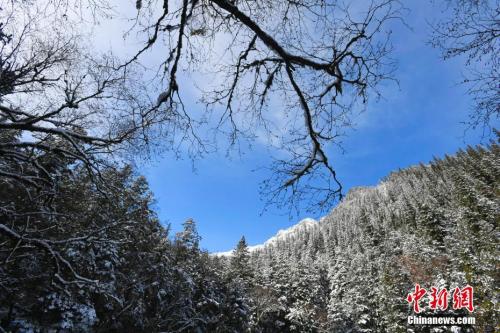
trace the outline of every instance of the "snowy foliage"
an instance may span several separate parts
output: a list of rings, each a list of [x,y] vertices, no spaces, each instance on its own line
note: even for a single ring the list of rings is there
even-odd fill
[[[374,188],[354,188],[331,213],[319,221],[306,220],[291,228],[280,232],[263,245],[251,248],[242,237],[231,256],[212,256],[199,248],[200,237],[193,219],[186,220],[183,230],[171,238],[159,222],[151,207],[154,200],[143,177],[136,177],[130,168],[105,170],[115,190],[113,198],[102,193],[83,170],[76,168],[58,178],[59,191],[51,199],[50,205],[58,214],[33,214],[35,207],[46,207],[45,197],[24,197],[24,188],[0,183],[1,206],[11,208],[0,213],[8,228],[2,230],[0,238],[0,328],[7,332],[356,332],[429,332],[428,327],[407,326],[405,318],[413,312],[404,299],[415,283],[451,289],[468,284],[475,287],[476,320],[475,331],[493,332],[498,320],[498,267],[499,247],[497,226],[500,207],[498,188],[500,174],[499,145],[492,144],[488,147],[469,148],[453,156],[393,173]],[[472,332],[472,328],[464,326],[452,329],[458,333]],[[435,332],[446,332],[452,328],[434,327]],[[424,314],[432,314],[431,310],[423,304]],[[15,140],[15,136],[3,136],[2,140]],[[461,314],[448,310],[447,315]]]
[[[373,188],[353,188],[347,196],[329,215],[314,223],[302,222],[252,250],[250,264],[254,272],[253,288],[248,291],[252,313],[253,331],[261,332],[429,332],[429,327],[407,326],[407,317],[413,313],[405,298],[416,282],[426,287],[435,286],[451,290],[458,286],[473,285],[476,291],[474,295],[476,324],[474,328],[465,326],[452,329],[457,332],[493,332],[498,322],[498,291],[498,273],[499,243],[497,227],[500,208],[498,189],[500,174],[500,147],[493,143],[488,147],[467,148],[453,157],[447,156],[428,165],[420,165],[393,173]],[[456,316],[469,314],[448,309],[440,315]],[[433,327],[433,332],[449,332],[451,327]],[[434,311],[425,306],[423,314],[432,315]]]

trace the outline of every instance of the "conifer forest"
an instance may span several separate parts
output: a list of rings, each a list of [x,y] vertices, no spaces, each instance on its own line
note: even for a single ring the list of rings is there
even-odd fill
[[[264,333],[297,332],[340,333],[500,333],[500,134],[498,130],[500,110],[500,0],[135,0],[0,0],[0,333],[181,333]],[[442,154],[436,138],[436,157],[409,165],[402,162],[371,184],[350,186],[342,160],[350,152],[364,155],[373,148],[348,143],[360,117],[376,112],[381,99],[388,105],[413,92],[405,90],[404,80],[435,69],[417,66],[403,76],[398,63],[399,32],[406,39],[425,28],[421,43],[434,53],[413,58],[432,57],[437,64],[452,64],[462,80],[450,83],[445,89],[462,91],[467,104],[465,117],[450,126],[465,134],[456,150]],[[264,177],[258,185],[246,180],[258,191],[262,210],[280,210],[297,222],[258,245],[250,245],[244,232],[230,241],[232,249],[224,253],[205,249],[200,217],[187,218],[178,227],[161,217],[172,213],[162,208],[146,170],[148,165],[186,160],[193,164],[193,175],[200,161],[214,161],[224,169],[217,156],[258,156]],[[437,9],[425,27],[412,26],[412,16],[418,16],[422,3]],[[362,169],[368,172],[389,155],[407,155],[425,148],[410,144],[402,151],[387,152]],[[169,200],[181,211],[184,188],[169,188]],[[378,140],[363,123],[357,131],[364,141]],[[420,132],[416,122],[412,130],[398,133],[401,143]],[[231,190],[219,186],[202,193],[207,201],[218,193]],[[165,166],[161,178],[177,179],[179,174]],[[439,123],[423,116],[432,103],[423,105],[419,122]],[[397,125],[385,124],[380,132],[389,135]],[[250,200],[241,193],[231,193],[231,200]],[[441,127],[438,132],[435,138],[453,136]],[[212,207],[213,214],[224,218],[221,208]],[[424,89],[434,78],[418,83]],[[432,97],[441,100],[454,99],[445,95]],[[411,112],[405,109],[395,123]]]

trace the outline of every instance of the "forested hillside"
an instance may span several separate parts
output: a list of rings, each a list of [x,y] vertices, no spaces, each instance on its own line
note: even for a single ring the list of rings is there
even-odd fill
[[[474,315],[477,325],[457,328],[454,332],[499,332],[498,324],[500,167],[498,143],[468,149],[453,156],[394,173],[372,188],[356,188],[345,195],[345,168],[370,163],[405,164],[402,149],[423,148],[417,156],[427,158],[434,139],[443,147],[457,147],[457,125],[469,107],[471,143],[498,135],[498,79],[499,1],[455,0],[432,1],[437,8],[416,0],[253,0],[147,0],[5,0],[0,2],[0,333],[279,332],[430,332],[429,327],[406,326],[407,316],[414,313],[405,298],[417,283],[427,288],[474,287],[475,312],[449,311],[448,315]],[[203,216],[214,229],[220,220],[244,224],[244,211],[257,207],[239,190],[255,188],[254,178],[231,173],[241,168],[224,164],[222,159],[249,154],[248,167],[263,171],[259,190],[265,209],[293,212],[304,209],[317,215],[331,212],[319,221],[306,220],[257,247],[248,247],[243,237],[229,256],[212,255],[201,248],[195,220],[189,218],[175,234],[157,215],[159,208],[177,222],[176,214]],[[212,156],[203,181],[180,182],[186,168],[171,159],[188,159],[193,170],[196,161]],[[159,179],[174,180],[158,192],[158,206],[143,174],[151,175],[142,166],[158,159]],[[344,148],[344,139],[358,121],[368,126]],[[362,159],[343,159],[339,153],[348,147],[354,156],[373,151]],[[450,72],[463,73],[464,90],[449,88],[457,77]],[[420,34],[401,32],[409,17]],[[388,83],[400,80],[405,90],[397,91]],[[443,68],[442,59],[457,58],[450,68]],[[441,51],[439,62],[428,48]],[[199,209],[215,213],[209,219]],[[373,110],[373,114],[365,118],[359,114]],[[155,188],[162,185],[149,178]]]
[[[153,198],[143,177],[136,177],[130,168],[105,170],[105,175],[114,191],[114,197],[100,190],[83,170],[69,168],[66,159],[40,158],[36,168],[50,169],[56,175],[53,193],[29,191],[23,183],[2,179],[0,190],[2,228],[0,234],[0,328],[2,332],[350,332],[407,332],[406,317],[412,312],[404,298],[416,283],[451,288],[468,284],[474,286],[477,324],[474,332],[493,332],[498,322],[498,247],[500,147],[494,143],[488,147],[469,148],[454,156],[393,173],[375,187],[353,189],[335,209],[318,223],[308,220],[249,253],[245,240],[240,241],[231,257],[211,256],[199,248],[200,239],[193,220],[186,220],[183,231],[171,238],[152,210]],[[18,133],[4,132],[0,138],[3,143],[17,143]],[[13,174],[20,172],[19,165],[6,159],[1,163]],[[25,168],[24,174],[35,172]]]
[[[160,224],[152,208],[153,199],[143,178],[134,176],[130,168],[107,171],[116,191],[113,199],[100,191],[84,173],[78,169],[60,173],[57,184],[61,189],[53,195],[27,196],[24,187],[4,180],[0,186],[1,218],[8,223],[1,230],[0,246],[0,328],[5,332],[354,332],[407,332],[406,319],[412,309],[404,299],[415,283],[451,288],[468,284],[474,286],[477,324],[474,332],[493,332],[498,322],[498,247],[500,147],[494,143],[488,147],[468,148],[457,155],[392,173],[376,187],[353,189],[335,209],[318,223],[308,220],[300,226],[249,252],[244,238],[240,242],[231,257],[214,257],[199,249],[199,238],[194,221],[186,221],[184,230],[173,237]],[[63,161],[46,159],[46,167],[65,169]],[[16,133],[11,133],[1,141],[16,141]],[[52,212],[44,210],[49,199]],[[15,173],[16,165],[5,164]]]
[[[498,329],[499,243],[498,231],[499,215],[500,152],[498,144],[487,147],[477,147],[458,152],[456,156],[437,159],[428,165],[420,165],[392,173],[376,187],[352,189],[344,200],[328,216],[298,232],[289,234],[284,239],[247,254],[242,243],[230,261],[230,267],[235,267],[247,290],[252,314],[252,325],[266,332],[429,332],[429,327],[407,326],[407,316],[414,314],[405,297],[417,283],[427,288],[433,286],[451,289],[469,284],[475,288],[474,296],[476,324],[471,332],[493,332]],[[422,314],[432,314],[457,316],[461,311],[435,312],[427,307]],[[449,331],[450,327],[434,328],[436,333]],[[242,257],[252,257],[247,265],[241,265]],[[469,315],[464,309],[463,316]]]
[[[168,231],[159,222],[152,208],[153,198],[143,177],[136,177],[128,166],[122,170],[108,169],[103,175],[109,181],[108,185],[113,191],[113,196],[96,186],[84,170],[69,168],[63,159],[40,158],[37,168],[60,170],[52,192],[32,191],[22,183],[0,179],[0,308],[0,332],[192,332],[231,331],[241,326],[242,319],[240,314],[245,308],[238,295],[221,277],[222,270],[212,266],[208,254],[199,251],[199,239],[193,220],[186,221],[184,231],[169,238]],[[20,172],[18,165],[7,158],[1,161],[3,167],[13,173]],[[0,143],[17,142],[16,132],[0,136]],[[26,169],[25,174],[34,174],[34,170]]]

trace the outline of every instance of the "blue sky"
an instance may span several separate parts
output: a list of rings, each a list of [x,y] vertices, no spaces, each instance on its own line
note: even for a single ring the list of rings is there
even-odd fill
[[[455,59],[444,62],[439,58],[439,52],[427,45],[429,29],[428,22],[433,20],[439,12],[430,1],[404,1],[411,11],[406,20],[411,30],[399,24],[392,25],[394,48],[393,57],[399,64],[396,75],[401,85],[387,84],[382,90],[384,99],[378,102],[371,101],[366,112],[356,118],[356,125],[343,140],[345,152],[331,151],[330,157],[346,190],[354,186],[368,186],[377,184],[381,178],[393,171],[421,162],[426,163],[434,158],[453,153],[468,144],[476,144],[481,140],[480,132],[469,131],[465,133],[465,127],[461,122],[466,121],[471,102],[464,87],[459,85],[463,69],[461,59]],[[162,156],[155,162],[141,166],[140,172],[146,175],[157,201],[156,208],[163,223],[170,223],[174,232],[179,231],[184,220],[191,217],[197,221],[202,247],[210,251],[223,251],[233,248],[243,234],[251,245],[262,243],[281,229],[289,227],[302,218],[308,217],[319,218],[305,214],[293,220],[289,219],[287,211],[272,208],[261,215],[264,204],[259,195],[258,185],[267,175],[264,170],[253,171],[270,163],[269,151],[256,144],[253,149],[241,156],[228,159],[223,152],[211,155],[195,163],[195,173],[190,159],[179,160],[169,155]]]

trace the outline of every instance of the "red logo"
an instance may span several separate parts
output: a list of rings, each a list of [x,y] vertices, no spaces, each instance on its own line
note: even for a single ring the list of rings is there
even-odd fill
[[[466,308],[471,314],[474,310],[473,301],[473,287],[467,285],[467,286],[461,289],[458,288],[458,287],[454,289],[453,296],[453,309],[459,309]]]
[[[446,288],[441,289],[438,293],[438,289],[434,287],[431,287],[432,292],[431,293],[431,300],[429,304],[429,305],[432,310],[436,310],[438,308],[442,310],[446,310],[448,307],[448,292]]]
[[[454,289],[452,297],[453,302],[452,309],[458,310],[463,308],[467,309],[471,314],[474,310],[473,299],[473,287],[468,285],[461,289],[457,287]],[[433,310],[438,310],[445,311],[448,307],[448,302],[449,294],[447,288],[439,289],[435,287],[431,287],[429,304],[429,308]],[[423,288],[418,284],[416,284],[414,292],[408,294],[406,299],[408,303],[413,304],[413,309],[415,313],[419,313],[421,311],[420,306],[420,302],[427,293],[427,290]]]

